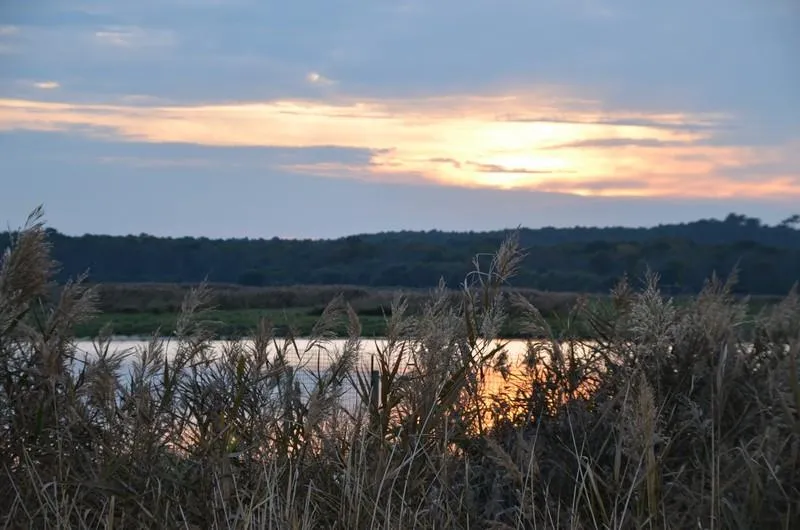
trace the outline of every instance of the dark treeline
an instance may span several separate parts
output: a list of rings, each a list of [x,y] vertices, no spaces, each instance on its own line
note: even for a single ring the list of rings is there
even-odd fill
[[[89,270],[91,282],[145,282],[194,283],[207,279],[213,282],[258,286],[341,284],[381,287],[429,287],[442,278],[453,287],[462,281],[475,253],[493,253],[508,232],[398,232],[351,236],[334,240],[318,240],[171,238],[148,236],[106,236],[100,235],[68,236],[49,230],[55,258],[61,265],[60,281]],[[754,294],[785,294],[800,277],[800,218],[795,216],[776,226],[767,226],[757,219],[731,213],[725,220],[708,220],[646,228],[549,228],[520,230],[520,243],[528,252],[522,271],[514,280],[514,286],[554,291],[605,292],[624,274],[634,278],[642,276],[648,267],[660,274],[662,288],[676,294],[696,292],[712,272],[727,276],[738,265],[739,274],[738,290]],[[0,246],[7,247],[9,234],[1,233]]]

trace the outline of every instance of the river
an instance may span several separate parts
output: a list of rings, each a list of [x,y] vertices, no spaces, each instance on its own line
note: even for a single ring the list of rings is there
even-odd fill
[[[290,365],[297,367],[296,380],[306,392],[310,390],[315,380],[313,374],[329,367],[330,363],[345,346],[347,341],[343,339],[330,340],[320,344],[314,344],[308,339],[295,339],[296,349],[303,355],[297,356],[294,346],[289,349],[290,353],[286,359]],[[379,348],[383,349],[387,343],[387,339],[363,339],[360,344],[360,354],[355,367],[369,377],[367,372],[377,363],[376,357]],[[529,343],[523,340],[502,341],[511,368],[517,366],[525,357]],[[111,342],[111,351],[125,351],[133,354],[147,347],[149,341],[141,339],[117,338]],[[491,391],[498,391],[507,386],[498,372],[489,371],[486,382]],[[78,341],[77,346],[78,350],[91,356],[95,350],[92,341]],[[356,403],[358,399],[354,388],[345,389],[344,403]],[[177,342],[167,340],[164,345],[167,357],[174,356],[177,350]],[[219,340],[211,342],[214,353],[222,353],[228,342]],[[404,371],[410,359],[406,359],[401,365],[400,372]],[[284,347],[284,339],[276,339],[278,348]],[[247,347],[252,345],[252,341],[245,340],[242,344]],[[277,346],[273,344],[270,350],[274,356]],[[128,371],[124,365],[122,375],[125,376]],[[588,348],[588,345],[580,345],[579,348]]]

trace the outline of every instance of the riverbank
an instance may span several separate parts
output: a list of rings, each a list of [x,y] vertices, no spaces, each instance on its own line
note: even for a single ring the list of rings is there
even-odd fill
[[[306,336],[310,334],[327,304],[337,296],[348,303],[359,318],[363,337],[383,337],[387,331],[387,319],[391,314],[392,303],[400,293],[406,301],[408,314],[419,315],[430,296],[431,290],[414,289],[368,288],[344,285],[305,285],[278,287],[245,287],[227,284],[210,284],[211,310],[208,315],[219,338],[233,338],[252,334],[263,318],[270,323],[276,336]],[[104,326],[111,325],[114,334],[128,336],[150,336],[158,330],[173,330],[184,298],[193,286],[188,284],[143,283],[139,284],[103,284],[95,286],[99,300],[99,315],[76,326],[75,332],[81,339],[96,336]],[[574,311],[578,304],[601,305],[610,303],[609,296],[599,293],[553,292],[507,288],[507,293],[521,296],[538,309],[555,335],[569,333],[569,337],[589,339],[596,338],[581,312]],[[512,310],[510,317],[504,324],[501,331],[503,336],[510,339],[528,338],[531,334],[525,332],[527,322],[520,322]],[[755,315],[779,302],[782,298],[770,296],[749,296],[748,313]],[[338,337],[347,337],[347,327],[343,324],[332,330]],[[675,297],[676,305],[683,306],[691,301],[691,296]],[[454,289],[447,293],[454,303],[459,302],[460,292]]]
[[[319,318],[319,310],[315,308],[289,308],[287,309],[263,309],[217,310],[209,311],[206,316],[217,337],[225,339],[249,336],[257,329],[262,318],[271,324],[274,336],[283,337],[290,335],[298,337],[310,336]],[[160,330],[166,334],[175,329],[178,313],[164,312],[135,312],[131,313],[101,313],[89,320],[75,326],[75,333],[78,338],[85,339],[97,336],[105,326],[109,326],[114,335],[128,337],[149,337]],[[367,338],[379,338],[387,335],[387,316],[357,313],[361,327],[361,336]],[[508,322],[502,328],[501,336],[510,339],[519,339],[531,337],[513,322]],[[551,315],[545,319],[556,334],[560,334],[567,327],[563,316]],[[348,332],[346,324],[341,324],[330,330],[339,338],[347,338]],[[587,333],[583,338],[593,338]],[[572,321],[573,330],[578,329]]]

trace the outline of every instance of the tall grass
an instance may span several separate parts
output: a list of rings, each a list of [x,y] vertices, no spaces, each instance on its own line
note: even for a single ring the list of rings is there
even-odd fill
[[[512,237],[492,257],[478,259],[455,301],[443,285],[433,290],[421,313],[408,314],[407,301],[397,295],[389,317],[387,338],[374,360],[381,381],[377,398],[358,361],[362,345],[358,317],[342,298],[334,299],[321,316],[306,348],[290,337],[277,339],[269,322],[262,322],[249,341],[228,341],[221,350],[212,348],[214,323],[207,320],[209,290],[202,285],[186,294],[175,330],[155,330],[147,345],[134,351],[114,351],[110,329],[96,338],[94,355],[78,355],[72,327],[95,314],[96,292],[80,280],[55,290],[51,280],[55,269],[39,210],[15,236],[0,269],[0,522],[7,528],[669,528],[795,528],[800,526],[800,370],[800,302],[794,291],[781,304],[751,319],[743,302],[730,295],[731,282],[713,278],[690,304],[677,306],[660,295],[655,274],[639,290],[622,281],[608,303],[575,307],[598,338],[588,344],[550,333],[536,306],[503,288],[513,277],[522,253]],[[532,336],[550,335],[551,340],[530,340],[525,358],[511,363],[497,334],[511,311],[524,316]],[[331,329],[345,322],[351,334],[344,347],[333,348]],[[332,359],[325,369],[314,368],[316,347],[329,347]],[[362,405],[346,408],[341,397],[349,386],[356,386]],[[299,387],[304,373],[310,373],[314,385],[308,392]],[[166,356],[167,339],[176,343],[176,355]]]

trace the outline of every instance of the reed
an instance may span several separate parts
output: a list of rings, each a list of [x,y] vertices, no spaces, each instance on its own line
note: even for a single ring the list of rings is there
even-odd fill
[[[215,350],[207,285],[187,290],[174,330],[155,330],[147,346],[129,351],[115,351],[111,328],[97,336],[93,355],[78,355],[73,327],[97,315],[97,286],[85,286],[84,278],[52,290],[55,266],[39,210],[15,235],[0,265],[0,520],[5,528],[612,528],[794,528],[800,526],[800,371],[800,301],[794,290],[781,303],[751,317],[745,301],[731,295],[732,282],[713,277],[690,303],[676,305],[659,293],[657,275],[651,273],[638,289],[623,280],[605,302],[575,307],[573,315],[590,324],[598,339],[586,344],[553,333],[531,300],[508,289],[523,253],[512,235],[492,257],[479,256],[456,296],[442,284],[430,292],[419,311],[408,311],[408,301],[397,294],[387,315],[387,338],[374,360],[380,383],[379,400],[372,393],[372,377],[357,364],[362,344],[358,316],[345,298],[337,297],[325,308],[305,348],[293,337],[274,337],[272,323],[262,320],[249,341],[231,340]],[[550,340],[529,340],[526,357],[514,364],[506,357],[499,331],[511,313],[523,318],[533,336],[545,332]],[[361,405],[346,407],[341,396],[350,385],[357,389]],[[349,335],[344,347],[334,347],[332,330],[345,325]],[[325,369],[313,365],[319,345],[330,351]],[[311,376],[311,387],[301,389],[301,372]],[[167,340],[175,343],[175,355],[166,356]]]

